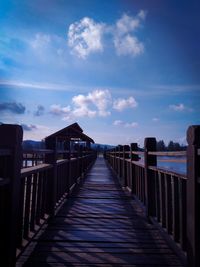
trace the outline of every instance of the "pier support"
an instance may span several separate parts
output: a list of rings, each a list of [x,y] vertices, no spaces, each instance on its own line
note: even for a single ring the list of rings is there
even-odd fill
[[[188,265],[190,267],[196,267],[200,266],[200,125],[196,126],[189,126],[187,133],[187,140],[188,144],[187,151],[187,179],[188,177],[187,184],[187,243]]]
[[[20,188],[21,180],[22,151],[22,145],[23,131],[21,126],[15,125],[4,124],[0,126],[0,149],[9,149],[10,153],[6,162],[0,162],[0,177],[3,179],[8,179],[8,182],[6,186],[4,186],[4,199],[1,198],[1,204],[4,211],[4,215],[0,221],[1,228],[0,247],[0,266],[13,267],[15,266],[16,254],[16,250],[18,238],[19,214]]]
[[[145,138],[144,145],[144,154],[145,182],[145,199],[146,213],[147,217],[154,216],[155,210],[155,178],[151,171],[149,170],[149,166],[156,166],[157,164],[157,159],[156,155],[150,155],[149,152],[155,152],[156,150],[156,139],[152,137],[148,138]]]

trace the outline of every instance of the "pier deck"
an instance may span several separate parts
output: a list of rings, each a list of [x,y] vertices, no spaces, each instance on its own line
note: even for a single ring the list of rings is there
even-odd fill
[[[31,267],[52,266],[56,267],[67,266],[83,267],[96,266],[108,267],[113,266],[138,266],[142,267],[149,266],[182,266],[178,257],[168,245],[157,228],[151,224],[147,222],[143,212],[129,195],[124,192],[119,184],[117,179],[108,166],[103,158],[99,157],[80,186],[69,198],[56,215],[48,223],[44,228],[44,232],[33,239],[31,246],[35,248],[31,253],[29,248],[23,254],[18,261],[16,266]]]

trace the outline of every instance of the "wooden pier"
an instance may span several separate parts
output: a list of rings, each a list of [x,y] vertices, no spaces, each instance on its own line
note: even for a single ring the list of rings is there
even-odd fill
[[[0,125],[0,267],[32,267],[53,266],[58,267],[67,266],[84,267],[88,266],[117,267],[178,266],[199,267],[200,261],[200,170],[200,126],[190,126],[187,133],[188,146],[186,156],[188,174],[184,175],[157,167],[157,157],[162,153],[156,150],[156,138],[146,138],[144,144],[144,151],[139,151],[136,142],[130,145],[118,146],[97,158],[97,153],[90,148],[91,138],[84,134],[79,125],[75,123],[53,134],[46,138],[46,149],[38,151],[28,151],[28,156],[32,153],[33,157],[25,156],[24,160],[33,158],[33,167],[23,162],[23,157],[26,152],[22,150],[22,127],[15,125]],[[144,162],[139,161],[140,156],[144,157]],[[169,157],[171,152],[166,152]]]
[[[104,266],[108,267],[115,266],[183,266],[177,256],[168,245],[156,227],[149,223],[147,221],[142,210],[138,208],[130,195],[125,194],[118,182],[117,178],[108,167],[103,158],[98,158],[78,190],[71,195],[66,203],[48,225],[44,225],[45,232],[39,237],[34,238],[32,245],[36,245],[32,253],[28,249],[18,261],[17,266],[31,267],[36,266],[78,266]],[[27,259],[24,265],[20,264]]]

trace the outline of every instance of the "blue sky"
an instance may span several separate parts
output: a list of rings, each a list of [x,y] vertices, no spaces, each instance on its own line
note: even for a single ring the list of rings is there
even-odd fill
[[[77,121],[85,131],[89,135],[98,143],[119,144],[124,144],[138,141],[142,146],[144,137],[155,136],[158,140],[162,139],[167,143],[170,139],[184,144],[186,131],[189,125],[200,123],[200,108],[199,104],[200,90],[200,26],[199,17],[200,5],[197,1],[175,0],[143,0],[139,1],[133,0],[37,0],[33,1],[27,0],[0,0],[0,122],[21,124],[24,129],[24,139],[32,139],[39,140],[57,130]]]

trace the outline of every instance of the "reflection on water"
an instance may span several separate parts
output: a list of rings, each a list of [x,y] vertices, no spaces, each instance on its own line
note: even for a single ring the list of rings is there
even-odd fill
[[[174,159],[175,160],[186,159],[183,157],[158,157],[158,159],[157,166],[163,168],[171,170],[179,173],[186,174],[186,163],[184,162],[174,162],[170,160]],[[167,159],[165,160],[169,159],[170,161],[171,162],[162,162],[158,160],[160,159]]]
[[[170,156],[161,156],[163,157],[158,156],[157,159],[157,165],[158,167],[173,171],[178,173],[185,174],[186,174],[186,162],[175,162],[181,160],[185,160],[186,158],[181,156],[177,157]],[[140,161],[143,162],[144,162],[143,158],[141,157]],[[161,160],[166,160],[164,161],[159,161]],[[169,160],[168,162],[166,161]]]

